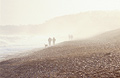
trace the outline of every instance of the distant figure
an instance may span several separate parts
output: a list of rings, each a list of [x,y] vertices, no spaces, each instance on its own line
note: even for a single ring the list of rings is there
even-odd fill
[[[48,40],[49,46],[51,46],[51,42],[52,40],[50,37]]]
[[[55,37],[53,37],[53,45],[55,45],[55,41],[56,41]]]
[[[69,40],[72,40],[73,39],[73,35],[69,35]]]
[[[71,41],[73,39],[73,35],[71,35]]]
[[[68,37],[70,41],[70,34]]]

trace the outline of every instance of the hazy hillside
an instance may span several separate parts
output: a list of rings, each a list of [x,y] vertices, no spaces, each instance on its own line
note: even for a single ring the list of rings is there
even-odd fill
[[[15,34],[20,35],[20,34],[22,35],[37,34],[35,35],[39,34],[41,35],[44,34],[42,35],[49,34],[49,35],[52,34],[59,33],[63,35],[64,34],[68,34],[66,35],[73,33],[71,34],[75,34],[74,35],[79,33],[81,35],[78,37],[86,37],[97,34],[98,33],[105,32],[106,30],[110,30],[118,28],[120,28],[120,12],[118,11],[107,11],[109,12],[101,11],[92,11],[90,12],[85,12],[77,14],[71,15],[67,15],[54,18],[45,22],[45,23],[38,25],[23,25],[17,26],[13,25],[1,26],[0,29],[0,34],[7,35],[5,34],[10,35],[17,35]],[[62,33],[61,31],[62,29]]]
[[[120,22],[119,24],[120,19],[120,15],[119,14],[120,12],[107,12],[96,11],[94,12],[88,12],[71,15],[69,15],[58,17],[48,21],[42,25],[49,29],[49,30],[47,31],[52,32],[51,30],[53,29],[53,32],[59,31],[60,32],[62,30],[64,34],[66,32],[71,33],[71,32],[75,34],[81,33],[83,33],[79,35],[86,34],[87,36],[86,32],[90,34],[92,34],[96,32],[98,33],[101,32],[112,29],[119,27],[120,27]]]

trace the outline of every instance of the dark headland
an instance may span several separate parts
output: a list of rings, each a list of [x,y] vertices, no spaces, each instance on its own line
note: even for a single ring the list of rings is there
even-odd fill
[[[27,56],[22,57],[18,58],[15,58],[0,62],[0,78],[120,78],[120,29],[112,31],[100,35],[93,38],[88,39],[84,40],[80,40],[64,42],[56,45],[56,46],[49,47],[39,51],[35,51],[35,52]]]

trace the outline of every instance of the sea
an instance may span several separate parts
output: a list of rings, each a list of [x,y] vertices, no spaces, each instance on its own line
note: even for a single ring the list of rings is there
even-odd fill
[[[44,47],[40,46],[34,46],[26,45],[28,46],[23,45],[25,46],[19,45],[16,45],[12,46],[0,46],[0,61],[4,60],[15,55],[18,55],[23,53],[28,52],[34,49],[40,49]]]

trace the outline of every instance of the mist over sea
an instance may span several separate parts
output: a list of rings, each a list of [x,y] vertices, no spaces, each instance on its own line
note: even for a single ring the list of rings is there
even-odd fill
[[[34,49],[38,49],[39,47],[39,49],[44,47],[43,46],[35,45],[31,46],[33,45],[12,45],[10,46],[0,46],[0,61],[13,56],[16,55],[21,55],[21,54]]]

